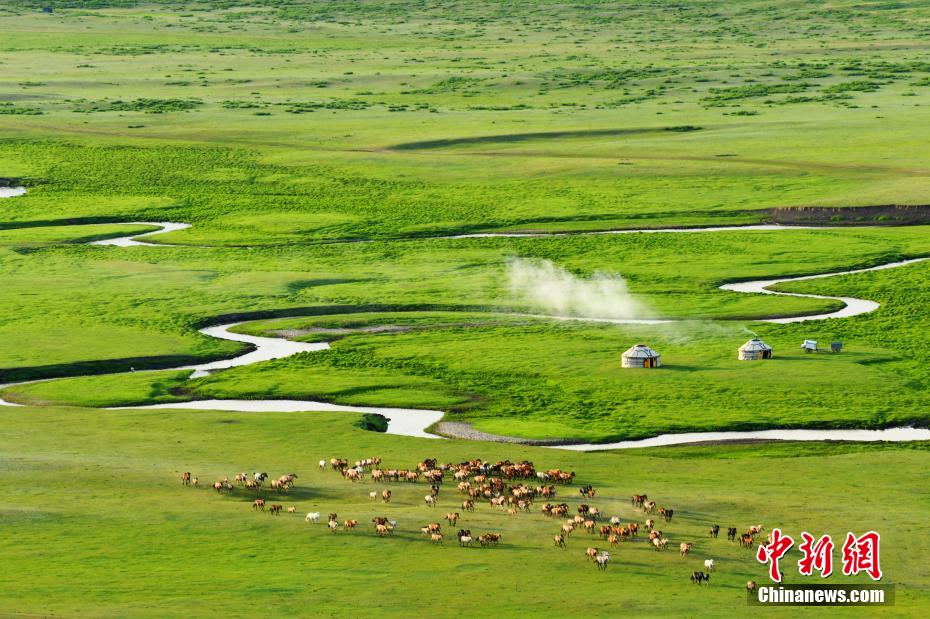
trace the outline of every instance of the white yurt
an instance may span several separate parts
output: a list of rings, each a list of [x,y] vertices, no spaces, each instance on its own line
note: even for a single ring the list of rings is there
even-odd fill
[[[622,354],[622,368],[656,368],[660,366],[660,354],[645,344],[637,344]]]
[[[738,360],[756,360],[771,359],[773,355],[773,348],[758,338],[753,338],[741,346],[738,350]]]

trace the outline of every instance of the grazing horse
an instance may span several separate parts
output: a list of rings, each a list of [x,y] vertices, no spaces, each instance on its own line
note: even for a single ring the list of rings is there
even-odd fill
[[[598,548],[592,547],[588,547],[585,552],[586,558],[591,561],[595,560],[595,559],[599,552]]]
[[[703,582],[709,582],[710,578],[710,575],[700,571],[694,571],[691,576],[691,583],[700,585]]]
[[[445,519],[449,522],[450,526],[455,526],[459,517],[460,517],[458,512],[450,512],[445,515]]]
[[[501,534],[491,532],[484,535],[479,536],[479,541],[480,545],[484,547],[490,545],[494,545],[496,546],[501,539]]]
[[[719,533],[720,527],[717,523],[711,527],[710,532],[710,537],[711,537],[715,539],[717,538]]]
[[[648,500],[647,494],[633,494],[631,504],[637,507],[642,507],[644,503]]]
[[[595,557],[596,564],[599,570],[606,570],[606,568],[610,558],[608,551],[603,551]]]
[[[183,472],[181,478],[181,483],[184,485],[190,485],[191,481],[191,473],[189,472]]]
[[[556,547],[559,547],[564,548],[565,546],[565,539],[564,535],[560,534],[553,536],[553,540]]]
[[[687,554],[692,550],[693,544],[689,543],[682,542],[680,545],[680,556],[683,557]]]
[[[252,508],[255,509],[259,509],[262,511],[266,510],[265,509],[265,500],[263,499],[255,499],[257,500],[253,501]]]
[[[392,497],[392,491],[388,489],[387,489],[382,492],[382,499],[383,503],[389,503]]]
[[[278,504],[272,504],[269,509],[270,513],[273,515],[277,515],[282,511],[283,507],[282,505]]]
[[[462,506],[462,511],[475,512],[475,502],[471,499],[463,501]]]
[[[753,536],[747,533],[740,536],[740,546],[747,547],[745,548],[751,549],[753,545],[754,541]]]
[[[737,532],[737,528],[735,527],[728,527],[727,532],[727,539],[730,541],[734,541],[736,540]]]
[[[309,512],[305,518],[305,522],[320,523],[320,512]]]

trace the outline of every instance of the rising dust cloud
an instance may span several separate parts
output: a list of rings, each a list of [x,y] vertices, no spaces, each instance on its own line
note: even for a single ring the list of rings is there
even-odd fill
[[[629,292],[625,279],[619,275],[599,272],[587,279],[580,278],[546,260],[513,259],[509,262],[507,270],[512,293],[522,302],[530,306],[536,311],[555,316],[574,316],[588,318],[627,319],[644,319],[650,317],[649,308]]]

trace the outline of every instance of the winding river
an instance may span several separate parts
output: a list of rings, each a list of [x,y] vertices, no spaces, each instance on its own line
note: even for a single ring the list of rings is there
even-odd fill
[[[766,440],[823,441],[899,441],[930,440],[930,429],[906,427],[877,430],[831,430],[781,429],[756,431],[665,434],[647,439],[600,444],[581,443],[548,447],[577,451],[591,451],[651,447],[727,441]],[[318,411],[380,414],[388,419],[387,433],[420,438],[445,438],[429,432],[429,428],[443,419],[443,411],[336,405],[331,403],[296,400],[200,400],[196,401],[119,408],[142,409],[185,409],[242,412],[311,412]],[[328,343],[307,343],[235,333],[230,330],[243,323],[235,322],[201,329],[201,333],[210,337],[246,343],[252,346],[254,350],[234,358],[170,369],[191,371],[191,379],[207,375],[212,371],[286,357],[299,353],[325,351],[330,347]],[[784,283],[895,268],[926,261],[930,258],[918,258],[879,265],[875,267],[824,274],[726,284],[719,288],[727,291],[794,296],[842,301],[843,309],[824,314],[768,319],[756,322],[785,323],[850,317],[874,311],[880,306],[871,300],[773,291],[769,287]],[[166,222],[130,222],[139,225],[158,226],[156,231],[93,242],[93,244],[123,247],[164,245],[137,240],[188,228],[189,224]],[[761,230],[786,230],[800,228],[771,225],[750,225],[727,227],[606,231],[578,233],[587,234],[686,233]],[[625,324],[656,324],[674,322],[670,320],[598,319],[566,317],[538,316],[542,318]],[[572,233],[539,234],[527,235],[512,233],[486,233],[443,238],[482,238],[528,236],[564,236]],[[0,405],[19,406],[1,399]],[[0,385],[0,389],[24,383]]]
[[[20,196],[26,194],[26,189],[23,187],[14,187],[0,186],[0,198],[10,198]]]

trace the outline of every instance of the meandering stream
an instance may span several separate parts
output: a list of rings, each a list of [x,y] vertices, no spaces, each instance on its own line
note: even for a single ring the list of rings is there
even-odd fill
[[[10,198],[20,196],[26,194],[26,188],[22,187],[14,187],[0,186],[0,198]]]
[[[906,427],[879,430],[837,429],[814,430],[787,429],[735,432],[708,432],[665,434],[647,439],[603,444],[550,445],[554,448],[578,451],[592,451],[677,445],[710,442],[753,440],[841,441],[897,441],[930,440],[930,429]],[[389,419],[387,433],[422,438],[445,438],[428,432],[429,428],[443,419],[443,411],[336,405],[330,403],[296,400],[201,400],[197,401],[120,408],[143,409],[186,409],[249,412],[325,412],[377,413]],[[302,343],[284,339],[255,336],[233,333],[230,329],[243,323],[236,322],[204,328],[200,332],[207,336],[251,344],[254,350],[231,359],[168,369],[191,370],[191,378],[204,376],[215,370],[241,366],[290,356],[298,353],[323,351],[329,348],[329,343]],[[726,284],[720,289],[737,292],[795,296],[842,301],[846,306],[834,312],[814,315],[766,319],[757,322],[786,323],[849,317],[875,311],[880,305],[872,300],[774,291],[769,287],[784,283],[895,268],[926,261],[930,258],[919,258],[889,263],[869,268],[814,275]],[[131,222],[136,224],[158,226],[156,231],[97,241],[92,244],[125,247],[163,245],[136,240],[188,228],[189,224],[166,222]],[[628,230],[583,233],[579,234],[691,233],[748,230],[785,230],[798,228],[772,225],[743,226],[707,228]],[[539,316],[564,320],[579,320],[620,324],[657,324],[675,321],[655,319],[603,319]],[[444,238],[479,238],[528,236],[514,233],[486,233]],[[564,236],[572,233],[556,233],[551,235],[537,234],[531,236]],[[0,405],[18,406],[1,399]],[[14,385],[0,385],[0,389]]]

